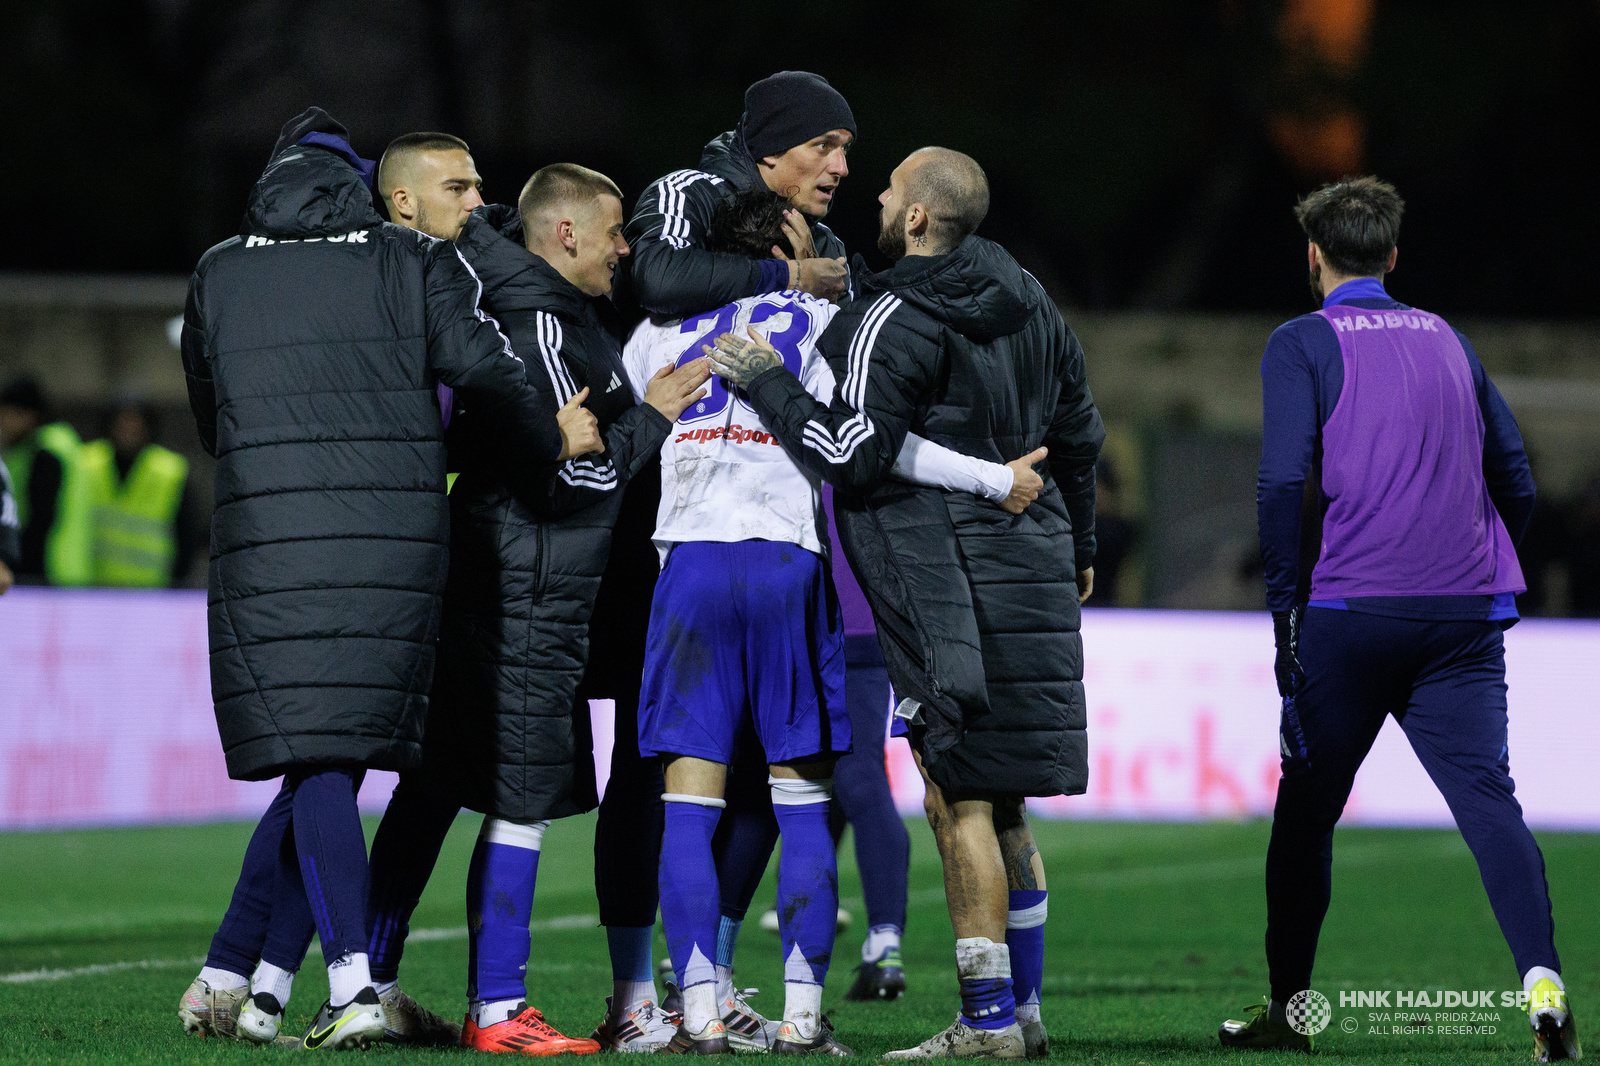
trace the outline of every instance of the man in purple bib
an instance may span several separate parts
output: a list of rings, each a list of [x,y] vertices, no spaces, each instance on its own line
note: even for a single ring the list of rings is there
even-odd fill
[[[1331,895],[1332,835],[1359,767],[1388,715],[1395,717],[1450,809],[1480,868],[1483,883],[1522,978],[1539,1061],[1579,1057],[1579,1042],[1561,980],[1542,854],[1523,820],[1509,771],[1503,631],[1518,619],[1514,596],[1526,589],[1514,548],[1533,513],[1534,485],[1517,424],[1465,337],[1436,315],[1394,301],[1381,280],[1395,265],[1403,203],[1392,185],[1367,176],[1323,187],[1302,200],[1295,212],[1307,236],[1311,287],[1322,307],[1275,330],[1263,358],[1264,444],[1258,486],[1259,531],[1276,641],[1283,769],[1267,858],[1269,1000],[1247,1021],[1225,1021],[1218,1034],[1226,1046],[1311,1048],[1297,994],[1309,988],[1318,937]]]

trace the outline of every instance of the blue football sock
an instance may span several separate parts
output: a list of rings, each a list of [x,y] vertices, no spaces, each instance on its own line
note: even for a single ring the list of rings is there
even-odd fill
[[[369,965],[374,982],[385,983],[396,980],[411,917],[435,866],[440,850],[459,809],[459,804],[435,792],[420,773],[402,773],[370,847],[371,883],[368,904],[369,942]]]
[[[988,1029],[1003,1029],[1015,1022],[1015,1003],[1011,980],[1002,978],[990,979],[964,978],[959,981],[962,1006],[962,1020],[970,1026]]]
[[[531,947],[530,918],[543,832],[548,822],[523,825],[486,817],[469,865],[467,888],[469,947],[468,999],[473,1002],[490,1003],[525,999],[525,970]]]
[[[281,840],[277,860],[277,892],[274,898],[269,929],[261,953],[261,961],[291,973],[296,972],[304,960],[316,930],[315,922],[305,889],[292,832],[287,832]]]
[[[288,775],[285,786],[293,788],[292,829],[304,889],[322,945],[323,956],[331,964],[347,955],[360,953],[364,969],[367,940],[366,904],[369,887],[369,872],[365,842],[356,797],[365,771],[327,770]]]
[[[653,949],[654,926],[607,926],[606,931],[608,947],[611,960],[614,981],[650,982],[654,980]]]
[[[1047,890],[1010,890],[1006,941],[1010,953],[1014,1000],[1019,1008],[1037,1007],[1043,975],[1044,945],[1044,926],[1047,914]]]
[[[719,967],[731,968],[742,923],[742,919],[730,917],[724,914],[719,917],[719,922],[715,963]]]
[[[773,803],[781,834],[781,851],[778,878],[778,899],[785,982],[823,984],[829,967],[836,928],[838,900],[836,855],[828,825],[830,783],[775,778],[771,780]]]
[[[723,800],[694,801],[699,797],[680,797],[665,793],[665,819],[659,879],[661,916],[668,947],[680,989],[714,980],[719,918],[719,896],[717,874],[710,843],[722,810]]]
[[[762,786],[765,766],[735,765],[729,777],[727,803],[712,841],[721,897],[720,915],[739,921],[744,919],[753,896],[760,884],[778,839],[778,829],[768,789]]]
[[[994,943],[986,937],[956,939],[957,966],[962,1004],[961,1019],[970,1026],[987,1029],[1003,1029],[1016,1021],[1009,952],[1007,945]]]
[[[205,965],[210,968],[247,976],[252,972],[268,939],[274,916],[281,904],[279,896],[284,887],[280,882],[279,858],[288,835],[287,853],[292,861],[288,889],[301,897],[301,912],[306,910],[297,866],[293,865],[292,822],[293,790],[286,784],[272,802],[253,834],[246,850],[242,869],[229,906],[212,941]]]

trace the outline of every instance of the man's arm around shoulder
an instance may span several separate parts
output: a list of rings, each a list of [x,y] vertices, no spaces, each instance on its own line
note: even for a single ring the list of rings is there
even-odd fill
[[[480,307],[482,284],[453,243],[440,241],[424,250],[428,364],[440,381],[463,394],[468,411],[486,431],[493,434],[509,452],[513,464],[542,464],[558,458],[565,449],[555,406],[529,386],[524,366],[495,322]]]
[[[632,252],[628,260],[634,299],[647,311],[674,319],[701,313],[744,297],[783,288],[783,284],[762,285],[766,279],[761,263],[743,256],[709,251],[704,241],[722,197],[708,178],[690,178],[687,171],[662,178],[642,193],[624,233]],[[787,265],[775,260],[782,269],[787,277]]]

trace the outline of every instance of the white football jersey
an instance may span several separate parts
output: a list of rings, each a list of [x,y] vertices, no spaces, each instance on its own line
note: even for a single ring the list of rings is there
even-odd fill
[[[685,410],[662,447],[662,497],[654,539],[664,558],[672,543],[695,541],[732,542],[753,539],[790,542],[822,555],[827,536],[821,525],[820,485],[792,461],[745,396],[714,375],[707,383],[708,395]],[[816,344],[837,309],[834,305],[796,290],[744,298],[711,312],[658,326],[646,320],[633,331],[622,356],[636,397],[642,402],[649,379],[664,367],[678,365],[703,356],[702,347],[727,331],[743,337],[748,325],[764,336],[811,395],[825,403],[832,399],[836,380]]]

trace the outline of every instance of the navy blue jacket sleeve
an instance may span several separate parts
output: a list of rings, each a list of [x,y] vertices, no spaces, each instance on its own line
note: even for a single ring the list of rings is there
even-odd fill
[[[1470,343],[1460,332],[1456,331],[1469,362],[1485,427],[1483,472],[1490,496],[1514,543],[1519,545],[1533,515],[1536,491],[1529,461],[1516,421],[1504,399],[1488,376]]]
[[[1274,611],[1288,610],[1295,605],[1300,581],[1299,566],[1302,503],[1307,478],[1311,470],[1320,424],[1317,378],[1299,328],[1292,322],[1275,330],[1268,342],[1261,366],[1263,393],[1263,448],[1257,488],[1258,528],[1269,608]]]

